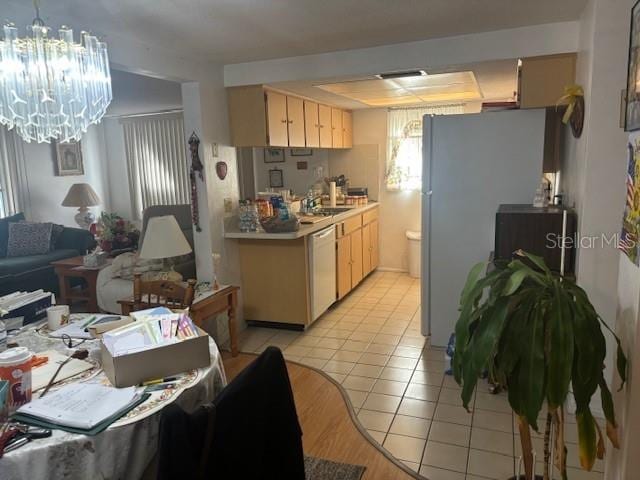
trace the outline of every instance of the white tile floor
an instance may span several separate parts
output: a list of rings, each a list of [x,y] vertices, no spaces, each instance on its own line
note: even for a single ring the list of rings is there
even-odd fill
[[[427,340],[420,333],[420,283],[405,274],[386,272],[374,272],[346,298],[337,304],[304,332],[251,327],[241,333],[240,346],[241,351],[259,353],[271,344],[280,347],[286,358],[323,370],[337,380],[347,392],[361,423],[375,439],[394,456],[422,475],[432,480],[460,480],[505,479],[513,475],[520,444],[510,407],[504,394],[492,395],[481,381],[473,402],[473,411],[469,414],[461,405],[460,390],[452,377],[443,374],[445,367],[444,350],[430,347]],[[592,473],[580,471],[576,444],[569,444],[569,477],[573,480],[602,480],[603,463],[598,461]],[[542,453],[542,439],[536,435],[534,441],[538,451]],[[568,424],[567,437],[575,441],[574,429]]]

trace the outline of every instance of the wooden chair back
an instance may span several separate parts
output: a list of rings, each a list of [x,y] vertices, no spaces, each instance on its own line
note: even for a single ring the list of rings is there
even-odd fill
[[[191,307],[194,297],[196,279],[188,279],[186,286],[181,282],[175,282],[164,280],[143,281],[140,274],[134,274],[134,293],[133,297],[134,303],[133,311],[159,306],[164,306],[171,309],[183,309]]]

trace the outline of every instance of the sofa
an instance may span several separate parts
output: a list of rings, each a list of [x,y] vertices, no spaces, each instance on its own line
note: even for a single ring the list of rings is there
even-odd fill
[[[0,219],[0,296],[17,291],[32,291],[38,289],[42,289],[53,292],[58,294],[58,280],[53,268],[50,263],[54,261],[85,254],[97,245],[92,234],[86,230],[76,228],[64,227],[58,236],[51,250],[47,253],[38,255],[11,257],[6,257],[9,228],[9,223],[25,221],[24,215],[21,213]]]
[[[97,296],[98,306],[102,311],[117,314],[121,314],[121,308],[117,301],[133,296],[133,280],[120,277],[114,272],[113,264],[101,269],[97,279]],[[194,244],[191,211],[190,205],[158,205],[149,207],[143,211],[143,222],[139,245],[143,245],[147,225],[150,218],[158,216],[173,215],[176,219],[180,228],[193,250]],[[196,278],[195,257],[193,253],[180,258],[178,262],[173,262],[173,269],[181,274],[184,279]]]

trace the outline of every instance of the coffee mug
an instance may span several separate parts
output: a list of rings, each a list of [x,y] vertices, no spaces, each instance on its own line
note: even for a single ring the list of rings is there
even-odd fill
[[[54,331],[68,323],[70,314],[69,306],[65,305],[59,305],[55,306],[52,306],[46,309],[47,315],[47,320],[48,326],[50,331]]]

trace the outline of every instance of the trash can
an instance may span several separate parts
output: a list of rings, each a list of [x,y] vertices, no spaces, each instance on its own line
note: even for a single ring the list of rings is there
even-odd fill
[[[421,232],[407,231],[406,234],[408,241],[408,253],[409,275],[414,278],[420,278],[421,268]]]

